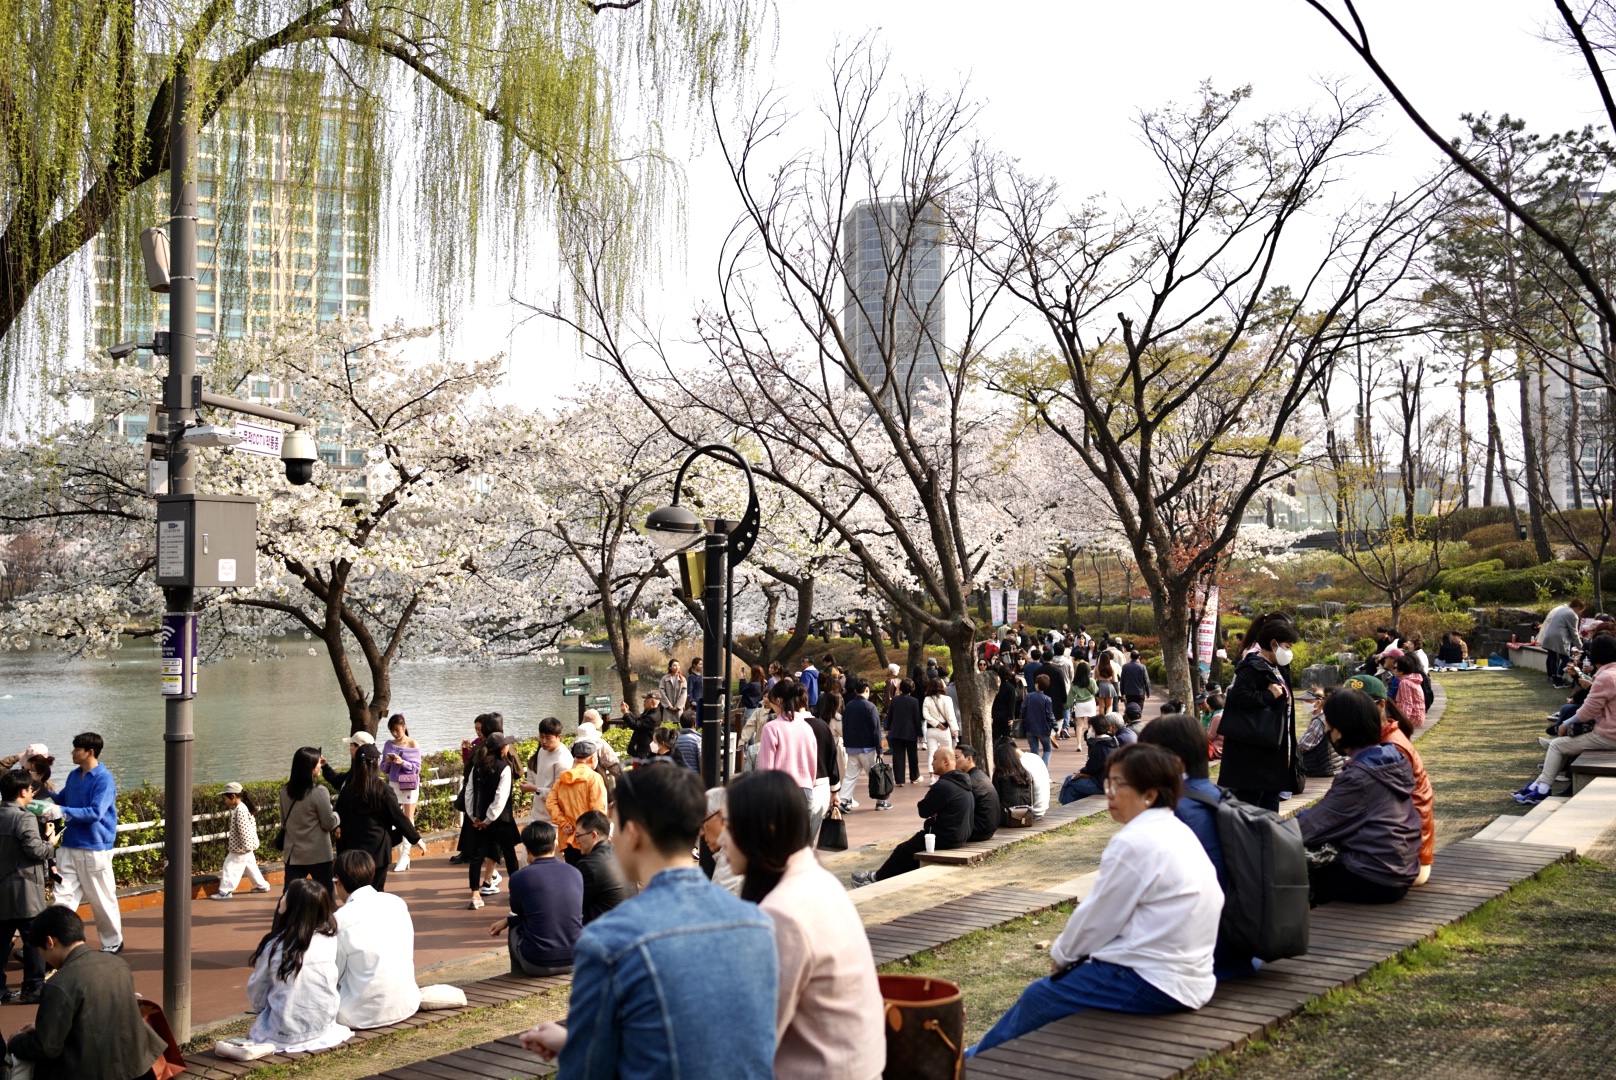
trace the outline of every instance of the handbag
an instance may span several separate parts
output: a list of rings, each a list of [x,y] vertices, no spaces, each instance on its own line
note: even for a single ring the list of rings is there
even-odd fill
[[[187,1065],[164,1012],[158,1003],[142,998],[138,1004],[144,1021],[165,1041],[165,1049],[152,1066],[150,1071],[157,1080],[170,1080],[186,1072]]]
[[[286,830],[283,824],[277,831],[271,841],[271,846],[275,851],[284,852],[286,841]]]
[[[819,830],[816,847],[820,850],[831,851],[845,851],[849,848],[845,821],[842,815],[839,803],[833,800]]]
[[[887,800],[894,790],[895,780],[893,769],[878,752],[869,770],[869,797],[877,801]]]

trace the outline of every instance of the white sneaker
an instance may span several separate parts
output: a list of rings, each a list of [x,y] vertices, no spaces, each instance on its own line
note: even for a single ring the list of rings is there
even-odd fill
[[[488,883],[481,886],[478,892],[484,896],[497,896],[499,891],[497,880],[493,880]]]
[[[226,901],[232,899],[234,893],[228,892],[217,892],[208,896],[208,899],[214,901]]]
[[[408,870],[410,866],[410,856],[407,848],[405,853],[399,858],[392,868],[394,872],[403,872]]]
[[[845,799],[847,800],[842,800],[841,805],[844,810],[858,808],[861,804],[855,799]]]
[[[496,868],[490,880],[490,885],[497,889],[500,884],[503,880],[502,876]]]

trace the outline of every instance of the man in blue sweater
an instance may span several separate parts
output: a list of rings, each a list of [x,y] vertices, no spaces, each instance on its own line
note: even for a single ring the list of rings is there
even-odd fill
[[[102,951],[115,954],[123,952],[123,937],[112,863],[112,849],[115,845],[117,817],[115,780],[109,770],[98,762],[104,745],[101,735],[89,731],[73,738],[72,761],[78,767],[69,773],[61,790],[52,795],[40,794],[53,799],[66,826],[57,858],[57,868],[62,880],[55,890],[55,904],[74,909],[87,900],[92,910]]]

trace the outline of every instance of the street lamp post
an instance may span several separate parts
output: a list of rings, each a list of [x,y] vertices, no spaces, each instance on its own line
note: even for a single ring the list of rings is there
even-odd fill
[[[700,541],[704,550],[701,589],[704,643],[701,717],[703,782],[708,788],[718,786],[729,775],[729,754],[719,750],[728,743],[724,722],[732,686],[731,659],[733,636],[733,568],[746,558],[755,543],[760,528],[760,513],[753,476],[748,463],[735,449],[722,444],[709,444],[696,448],[681,465],[675,478],[673,503],[650,513],[645,526],[648,537],[666,554],[687,553]],[[686,472],[695,461],[705,455],[741,468],[748,484],[748,505],[740,521],[717,518],[703,520],[679,503]]]

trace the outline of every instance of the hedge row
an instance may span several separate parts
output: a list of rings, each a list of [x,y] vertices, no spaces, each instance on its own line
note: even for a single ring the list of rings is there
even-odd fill
[[[270,843],[280,826],[279,794],[284,778],[243,782],[242,786],[256,810],[260,845],[258,854],[261,862],[276,861],[280,857]],[[416,826],[423,834],[455,827],[454,784],[426,788],[416,810]],[[114,873],[119,888],[160,882],[162,878],[163,851],[159,849],[114,856]],[[119,823],[159,821],[163,818],[163,789],[149,784],[119,793],[117,803]],[[223,838],[193,845],[193,873],[217,874],[228,851]],[[445,750],[423,757],[423,776],[429,779],[458,777],[462,771],[459,750]],[[192,815],[222,814],[228,810],[220,793],[223,783],[193,786]],[[118,834],[117,847],[130,847],[163,842],[164,829],[158,825]],[[199,837],[227,831],[227,818],[219,817],[193,823],[193,834]],[[625,728],[613,728],[604,733],[606,741],[622,754],[633,732]],[[518,741],[517,751],[524,761],[537,749],[537,739]],[[525,815],[532,796],[517,792],[518,815]]]
[[[1490,559],[1466,566],[1450,568],[1438,574],[1431,584],[1432,591],[1443,591],[1454,597],[1468,597],[1479,603],[1516,603],[1536,600],[1540,586],[1557,598],[1572,594],[1587,579],[1588,563],[1580,561],[1567,560],[1509,569],[1501,559]],[[1607,589],[1616,583],[1616,560],[1607,566],[1604,577]]]

